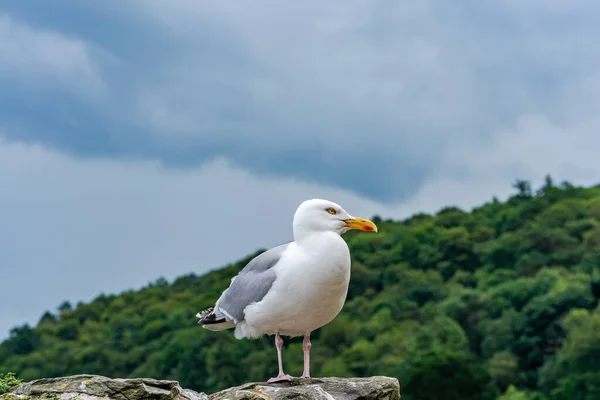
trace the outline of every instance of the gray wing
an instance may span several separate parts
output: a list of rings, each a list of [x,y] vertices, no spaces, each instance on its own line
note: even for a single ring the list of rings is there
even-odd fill
[[[216,302],[214,311],[217,314],[223,313],[227,320],[233,319],[236,323],[245,319],[244,309],[249,305],[263,299],[272,286],[276,278],[275,272],[273,269],[290,243],[287,243],[268,250],[255,257],[242,269],[238,275],[233,278],[230,285]]]

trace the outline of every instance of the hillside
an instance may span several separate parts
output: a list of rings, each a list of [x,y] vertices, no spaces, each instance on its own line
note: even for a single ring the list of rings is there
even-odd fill
[[[312,335],[311,371],[316,376],[358,376],[385,375],[399,378],[403,399],[522,399],[600,399],[600,186],[582,189],[565,182],[557,186],[548,178],[545,185],[534,193],[527,181],[515,182],[516,194],[504,202],[492,201],[468,212],[450,206],[433,215],[420,214],[400,222],[375,220],[379,227],[379,234],[346,233],[353,259],[352,279],[347,302],[339,318]],[[101,295],[88,304],[62,304],[55,313],[46,312],[36,327],[23,326],[12,329],[10,338],[0,345],[0,373],[12,371],[25,380],[85,373],[119,377],[148,377],[178,380],[183,387],[210,392],[252,381],[267,380],[276,370],[276,356],[272,336],[254,341],[234,339],[231,332],[210,332],[197,325],[196,312],[213,303],[235,274],[251,257],[202,276],[185,275],[170,283],[160,279],[143,289],[110,296]],[[296,376],[302,373],[302,348],[301,339],[287,340],[283,352],[286,372]]]

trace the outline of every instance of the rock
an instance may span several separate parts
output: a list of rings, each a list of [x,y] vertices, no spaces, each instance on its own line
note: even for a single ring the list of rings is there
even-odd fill
[[[181,388],[177,381],[159,380],[145,378],[133,379],[115,379],[94,375],[77,375],[68,377],[40,379],[21,384],[5,394],[0,396],[0,400],[243,400],[317,399],[332,400],[400,400],[399,382],[394,378],[377,376],[365,378],[315,378],[305,379],[295,378],[291,382],[273,383],[249,383],[228,389],[209,395]]]
[[[145,378],[133,379],[113,379],[96,375],[76,375],[65,377],[40,379],[18,385],[8,393],[0,396],[0,400],[143,400],[206,400],[209,398],[203,393],[198,393],[180,387],[177,381],[158,380]]]
[[[209,396],[209,400],[282,400],[293,399],[297,400],[312,399],[335,400],[400,400],[400,389],[398,380],[394,378],[381,376],[364,378],[315,378],[305,379],[295,378],[291,382],[270,384],[264,383],[251,383],[221,391]]]

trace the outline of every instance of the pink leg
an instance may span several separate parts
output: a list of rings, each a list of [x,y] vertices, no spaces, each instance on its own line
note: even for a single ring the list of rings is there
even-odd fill
[[[284,373],[283,369],[282,360],[281,350],[283,343],[283,341],[278,333],[276,333],[275,342],[276,347],[277,351],[279,372],[277,377],[271,378],[267,381],[269,383],[284,381],[291,381],[292,377]]]
[[[311,347],[310,336],[310,332],[307,332],[304,337],[303,345],[304,355],[304,369],[303,373],[301,377],[304,378],[309,378],[310,376],[310,351]]]

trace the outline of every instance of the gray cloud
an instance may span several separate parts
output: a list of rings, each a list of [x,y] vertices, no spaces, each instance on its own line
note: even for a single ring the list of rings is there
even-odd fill
[[[94,64],[88,68],[107,91],[82,101],[81,96],[57,85],[40,100],[14,95],[22,92],[22,79],[9,82],[0,101],[11,106],[0,118],[10,139],[38,142],[82,156],[155,159],[172,166],[194,166],[223,157],[239,166],[266,176],[290,177],[326,184],[388,203],[406,201],[431,177],[445,148],[459,142],[492,140],[494,132],[514,124],[522,114],[537,113],[561,121],[569,112],[582,113],[588,106],[571,88],[595,76],[600,54],[593,42],[599,31],[595,23],[600,7],[591,1],[565,5],[561,2],[450,3],[441,0],[424,2],[354,1],[348,2],[287,4],[271,1],[242,5],[230,2],[156,1],[131,1],[116,8],[107,2],[64,3],[55,10],[10,1],[4,6],[16,22],[59,32],[56,48],[76,49]],[[69,7],[70,15],[60,14],[61,7]],[[566,105],[565,92],[574,94]]]

